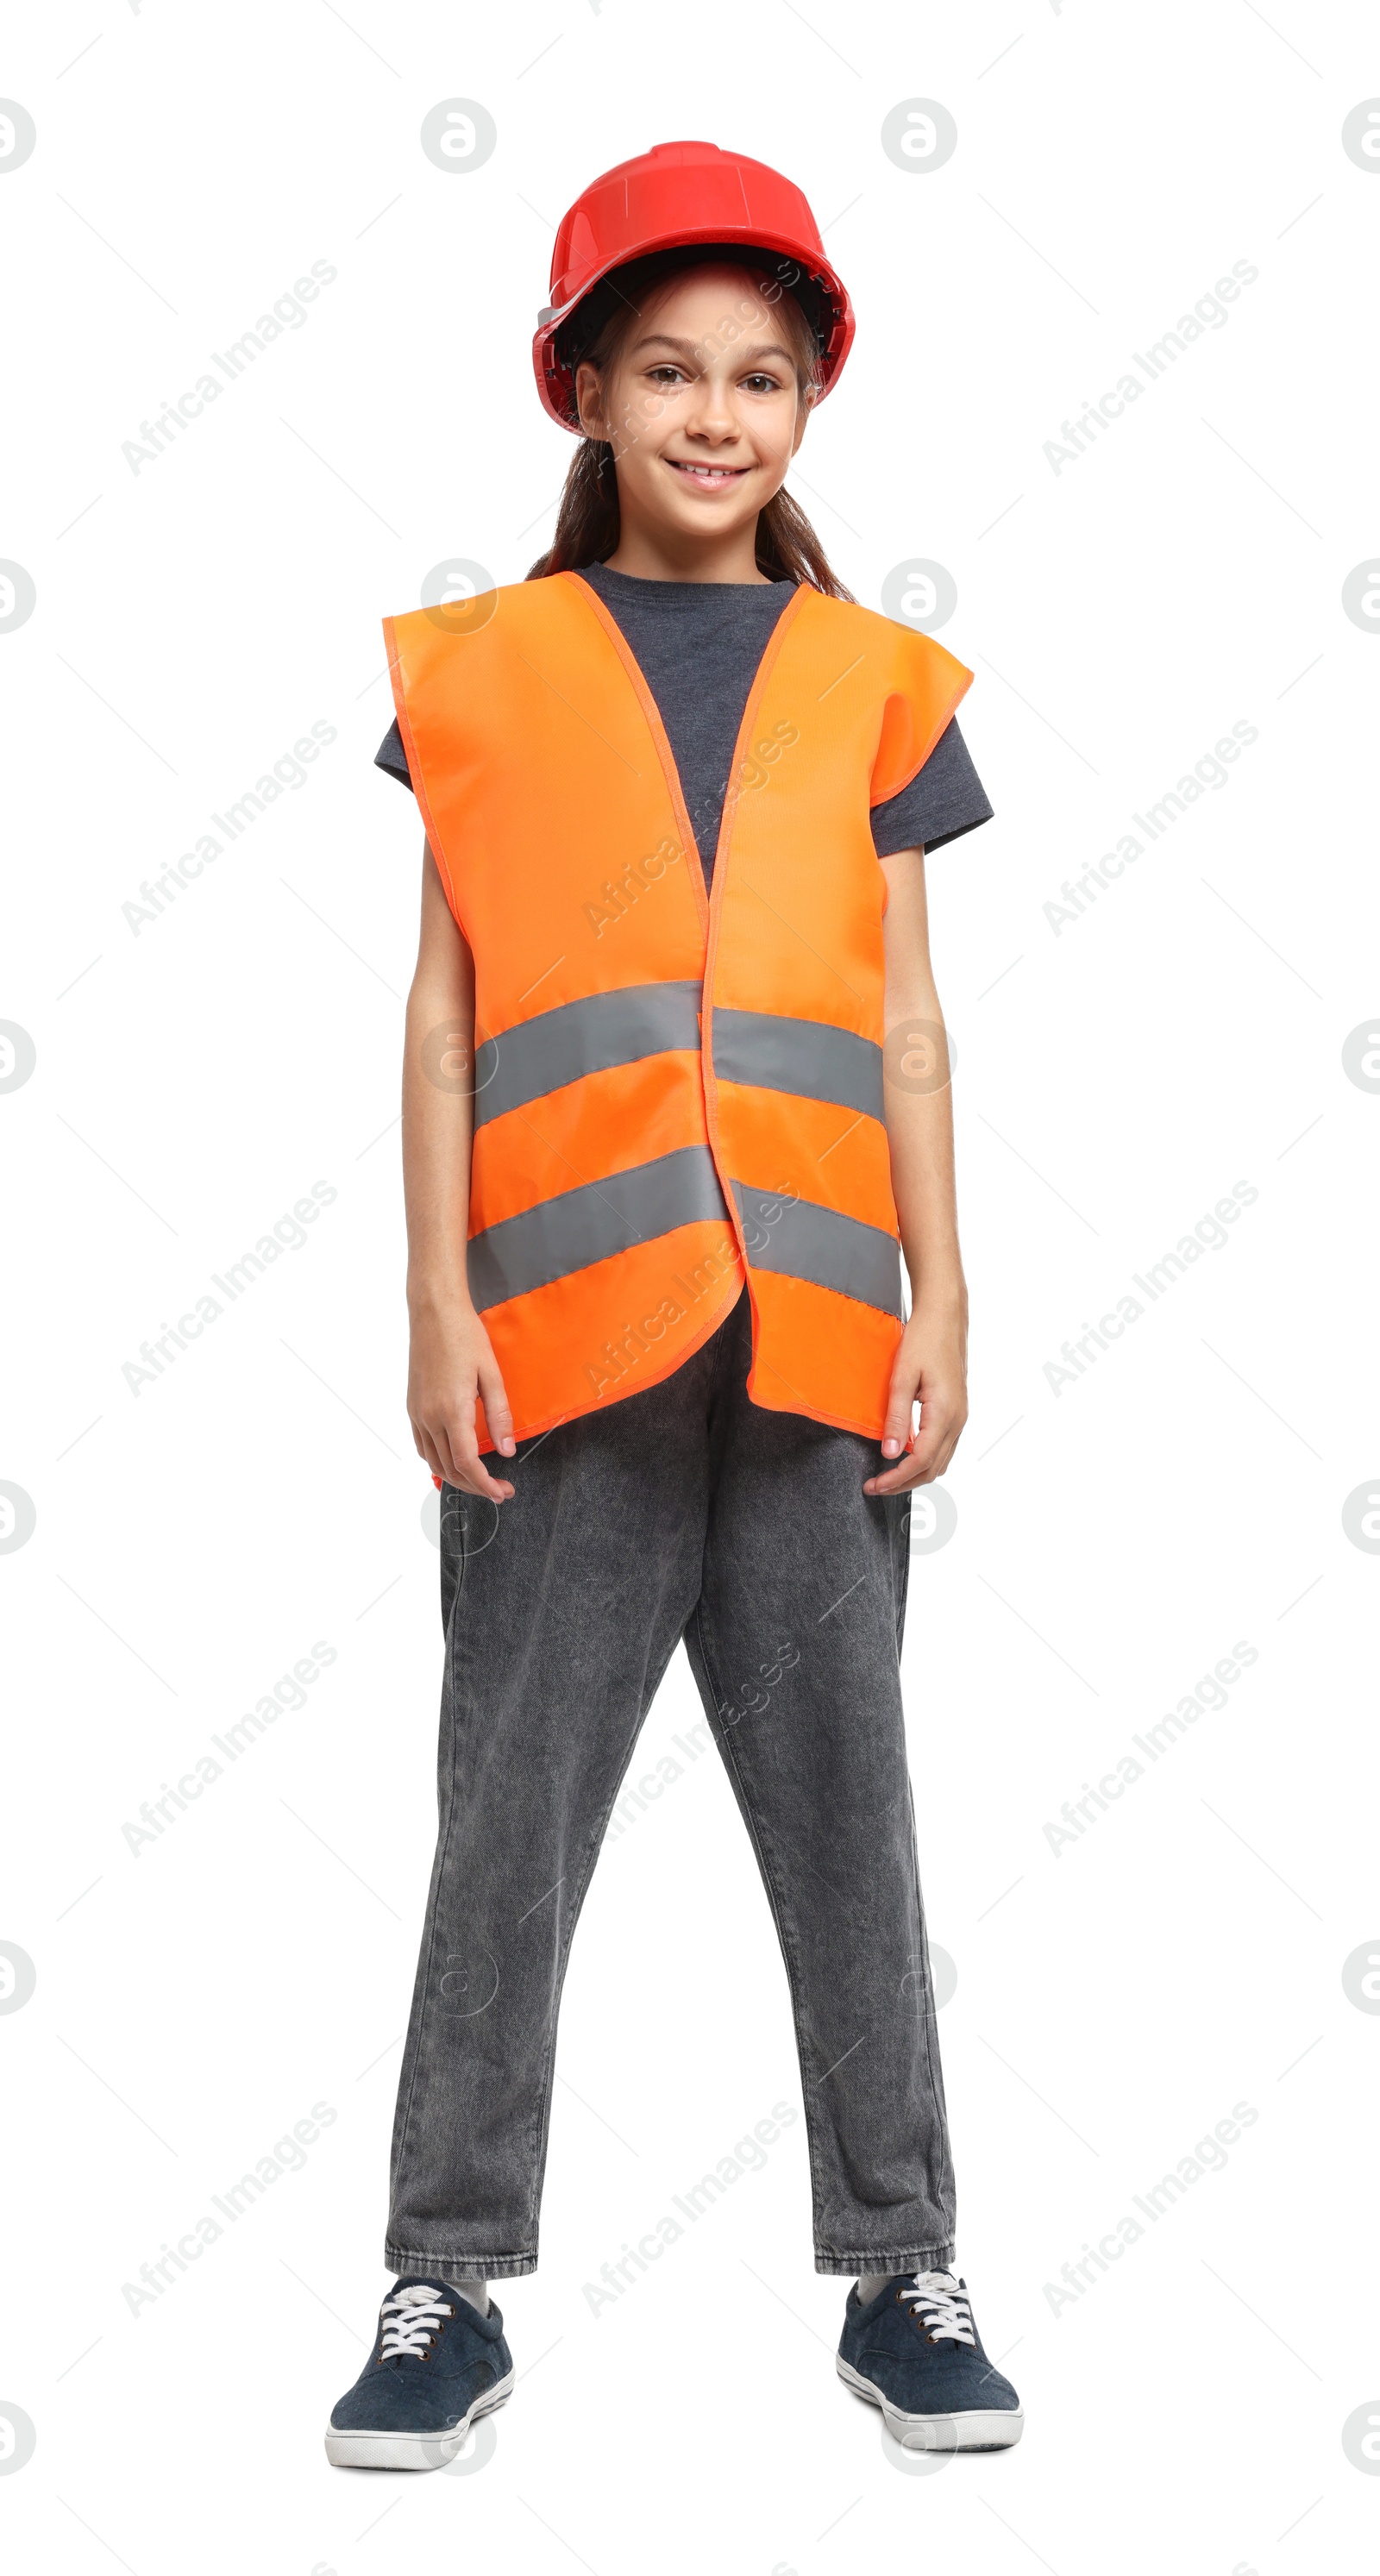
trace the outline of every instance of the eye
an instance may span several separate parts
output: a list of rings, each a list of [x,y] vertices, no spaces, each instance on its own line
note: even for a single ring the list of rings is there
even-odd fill
[[[742,380],[745,388],[752,391],[768,393],[780,389],[780,380],[765,372],[757,372]]]
[[[671,362],[664,362],[647,370],[648,380],[653,383],[675,384],[685,381],[683,372]]]

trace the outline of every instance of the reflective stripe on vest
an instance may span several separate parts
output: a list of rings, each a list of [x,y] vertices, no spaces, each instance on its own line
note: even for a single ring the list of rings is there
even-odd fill
[[[893,1236],[818,1204],[753,1188],[737,1180],[732,1183],[751,1264],[758,1268],[809,1281],[892,1316],[902,1315],[899,1245]]]
[[[613,618],[577,574],[500,589],[486,625],[455,634],[436,610],[384,622],[400,728],[441,883],[474,957],[477,1047],[469,1278],[502,1371],[519,1439],[658,1383],[707,1340],[748,1281],[753,1307],[752,1399],[877,1437],[902,1316],[900,1253],[884,1115],[882,877],[867,814],[916,775],[972,678],[934,639],[801,587],[778,620],[753,684],[736,745],[708,899],[673,757],[655,702]]]
[[[708,1144],[688,1146],[652,1162],[557,1195],[470,1238],[467,1261],[471,1298],[481,1312],[596,1264],[628,1248],[701,1219],[719,1220],[725,1214],[724,1199]]]
[[[700,1051],[700,982],[646,985],[592,996],[546,1011],[484,1043],[476,1069],[476,1124],[521,1106],[595,1071],[635,1061],[665,1050]]]
[[[722,1008],[715,1012],[714,1057],[719,1079],[771,1089],[846,1106],[882,1121],[884,1115],[882,1049],[874,1041],[825,1023]]]

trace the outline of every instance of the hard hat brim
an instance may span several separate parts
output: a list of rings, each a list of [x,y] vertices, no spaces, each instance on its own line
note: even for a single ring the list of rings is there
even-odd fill
[[[539,315],[533,343],[534,374],[544,409],[563,427],[580,434],[575,408],[570,326],[580,308],[613,273],[655,253],[704,247],[744,260],[757,252],[804,305],[819,343],[818,398],[822,399],[836,381],[854,337],[854,317],[847,291],[825,253],[808,201],[794,184],[766,165],[702,144],[663,145],[593,182],[562,220],[552,260],[551,300]]]

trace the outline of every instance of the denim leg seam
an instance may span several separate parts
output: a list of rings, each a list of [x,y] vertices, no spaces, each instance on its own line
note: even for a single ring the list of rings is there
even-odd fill
[[[923,1995],[924,2059],[931,2097],[940,2113],[942,2155],[938,2182],[947,2206],[956,2208],[956,2182],[940,2077],[935,2065],[931,2039],[933,2011],[932,1983],[928,1971],[928,1937],[919,1868],[913,1791],[907,1754],[906,1767],[910,1821],[912,1867],[917,1913],[926,1964]],[[897,1596],[896,1627],[898,1678],[903,1644],[910,1569],[909,1533],[913,1498],[909,1492],[903,1498],[903,1512],[897,1515],[896,1532],[900,1540],[899,1563],[894,1575]],[[904,1738],[904,1698],[902,1694],[902,1725]]]
[[[935,2067],[931,2043],[931,2030],[934,2017],[933,1994],[928,1955],[928,1933],[919,1872],[913,1789],[907,1778],[913,1877],[925,1966],[923,2002],[923,2026],[925,2063],[932,2099],[940,2115],[940,2133],[943,2152],[940,2173],[941,2188],[947,2183],[946,2205],[953,2208],[956,2216],[956,2183],[941,2079]]]
[[[817,2161],[811,2109],[805,2096],[804,2065],[814,2052],[808,2048],[801,2007],[802,1982],[792,1942],[788,1938],[776,1876],[758,1832],[757,1823],[732,1741],[719,1713],[724,1703],[714,1660],[707,1645],[702,1598],[694,1613],[695,1632],[714,1701],[721,1752],[730,1771],[772,1912],[786,1971],[798,2057],[800,2061],[807,2150],[814,2206],[818,2209],[823,2197],[822,2178]]]
[[[462,1536],[460,1568],[446,1644],[446,1685],[451,1721],[451,1770],[444,1831],[436,1866],[436,1903],[428,1929],[424,1979],[422,1983],[416,2046],[410,2072],[407,2102],[398,2149],[395,2191],[401,2183],[427,2023],[427,2008],[445,1880],[445,1871],[456,1808],[458,1740],[455,1648],[467,1560]]]
[[[529,2226],[534,2238],[538,2231],[559,2007],[574,1932],[601,1848],[610,1816],[635,1745],[680,1637],[676,1634],[635,1718],[606,1806],[591,1829],[582,1872],[570,1906],[569,1916],[560,1950],[543,2067],[542,2085],[528,2151],[534,2178]]]
[[[902,1656],[910,1569],[909,1537],[912,1512],[912,1496],[908,1492],[903,1498],[904,1510],[902,1515],[898,1516],[901,1541],[899,1550],[900,1564],[894,1575],[896,1594],[896,1646],[898,1670]]]

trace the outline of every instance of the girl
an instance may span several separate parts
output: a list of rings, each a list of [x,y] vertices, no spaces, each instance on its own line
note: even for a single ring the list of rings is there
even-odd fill
[[[404,1116],[413,1434],[440,1487],[445,1662],[439,1772],[440,1833],[398,2097],[386,2261],[397,2274],[365,2371],[332,2413],[326,2450],[337,2464],[436,2466],[512,2388],[513,2362],[486,2284],[534,2270],[557,2014],[570,1943],[610,1811],[663,1671],[682,1638],[763,1875],[790,1981],[804,2092],[819,2272],[852,2277],[837,2368],[909,2447],[987,2448],[1020,2438],[1019,2398],[987,2360],[953,2261],[954,2198],[898,1680],[912,1489],[944,1473],[965,1421],[966,1296],[956,1234],[947,1058],[927,942],[923,853],[990,816],[952,715],[972,676],[935,642],[856,606],[783,483],[813,407],[837,382],[854,322],[803,195],[775,172],[704,144],[670,144],[605,175],[566,216],[533,354],[545,408],[580,437],[551,546],[524,583],[386,622],[398,718],[378,760],[415,791],[426,826],[420,952],[407,1015]]]

